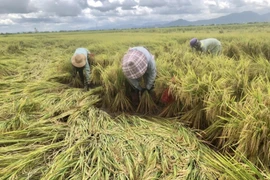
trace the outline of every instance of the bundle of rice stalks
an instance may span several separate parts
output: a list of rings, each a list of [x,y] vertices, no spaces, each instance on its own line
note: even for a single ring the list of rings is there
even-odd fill
[[[111,112],[129,112],[133,111],[133,108],[131,104],[130,100],[126,95],[125,89],[124,91],[123,89],[119,91],[116,95],[113,102],[112,106],[109,108],[113,111]]]
[[[122,111],[132,111],[133,108],[129,99],[127,96],[128,92],[127,91],[127,81],[124,75],[123,74],[122,70],[119,66],[117,62],[114,65],[107,67],[101,76],[102,76],[102,80],[104,88],[103,105],[108,108],[115,112]]]
[[[100,65],[95,65],[97,66],[92,67],[91,71],[91,75],[90,78],[92,83],[97,84],[101,84],[102,81],[101,76],[102,72],[103,74],[104,69],[105,68]]]
[[[160,117],[180,117],[182,113],[184,105],[183,107],[183,104],[179,101],[174,101],[170,103],[165,105],[165,106],[161,111],[159,114]]]
[[[154,103],[153,97],[155,92],[148,93],[150,92],[146,91],[144,92],[143,93],[140,98],[140,102],[137,108],[136,112],[138,112],[144,114],[157,114],[157,113],[159,109],[155,102]]]

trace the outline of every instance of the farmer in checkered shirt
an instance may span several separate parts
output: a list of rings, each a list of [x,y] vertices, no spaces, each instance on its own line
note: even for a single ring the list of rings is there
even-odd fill
[[[154,84],[156,76],[156,66],[155,62],[154,57],[147,49],[141,46],[130,48],[129,48],[128,52],[124,55],[122,62],[122,70],[129,83],[131,84],[133,88],[133,92],[137,94],[141,94],[146,91],[150,92],[154,87]],[[146,87],[141,87],[140,83],[143,78],[145,86]],[[132,100],[137,101],[136,98],[132,98]]]

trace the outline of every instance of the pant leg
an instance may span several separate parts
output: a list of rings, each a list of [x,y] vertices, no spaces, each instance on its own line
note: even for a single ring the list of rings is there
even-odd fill
[[[84,85],[85,81],[84,80],[84,76],[83,69],[77,69],[77,70],[79,73],[80,79],[83,85]]]

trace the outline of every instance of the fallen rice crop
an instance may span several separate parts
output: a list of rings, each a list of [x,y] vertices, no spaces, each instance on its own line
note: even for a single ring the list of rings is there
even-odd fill
[[[248,29],[255,27],[244,25],[237,27],[227,25],[222,34],[214,27],[210,27],[212,34],[224,44],[223,54],[218,57],[194,54],[190,51],[188,41],[193,37],[203,38],[207,36],[204,27],[200,29],[192,27],[117,31],[54,33],[20,34],[10,35],[3,40],[7,44],[1,48],[0,69],[0,179],[134,179],[237,179],[270,179],[269,162],[270,129],[269,118],[269,66],[269,47],[270,41],[267,31],[253,34],[251,40]],[[146,92],[142,95],[139,106],[134,107],[129,97],[130,89],[120,67],[122,57],[129,46],[146,46],[155,55],[157,67],[157,77],[153,94]],[[72,78],[69,59],[76,48],[83,46],[95,54],[91,67],[91,81],[95,86],[88,92],[84,91],[78,77]],[[167,104],[161,101],[162,94],[167,87],[175,100]],[[225,31],[230,27],[230,32]],[[43,48],[46,43],[47,49]]]

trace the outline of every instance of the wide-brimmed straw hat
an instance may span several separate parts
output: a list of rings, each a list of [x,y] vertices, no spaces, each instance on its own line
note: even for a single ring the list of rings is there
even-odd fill
[[[73,56],[72,55],[71,61],[72,65],[79,68],[85,66],[86,62],[86,56],[83,54],[77,54]]]
[[[145,55],[141,52],[137,50],[133,49],[131,50],[129,50],[124,56],[122,62],[122,70],[125,76],[129,79],[135,79],[139,78],[143,76],[147,69],[147,65],[148,63]]]

